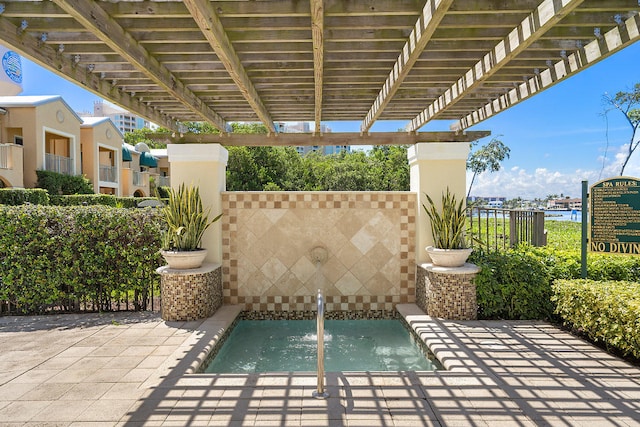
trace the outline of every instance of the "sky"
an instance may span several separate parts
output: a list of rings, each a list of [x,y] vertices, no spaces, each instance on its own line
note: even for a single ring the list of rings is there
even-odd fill
[[[619,111],[607,111],[602,97],[607,93],[612,95],[621,91],[630,91],[636,83],[640,83],[640,41],[570,78],[469,129],[491,131],[491,136],[478,141],[479,147],[495,136],[510,148],[510,158],[504,161],[500,171],[492,173],[486,172],[476,178],[470,195],[475,196],[533,199],[543,199],[553,194],[580,198],[582,180],[587,180],[590,185],[600,180],[619,175],[622,155],[631,137],[631,128]],[[23,95],[61,95],[74,110],[92,112],[94,103],[99,97],[23,58]],[[359,122],[326,122],[333,132],[359,132]],[[377,121],[371,131],[397,131],[408,123]],[[625,172],[626,176],[640,176],[640,152],[632,156]],[[449,130],[450,121],[434,121],[424,126],[420,131]],[[469,173],[467,182],[472,181]]]

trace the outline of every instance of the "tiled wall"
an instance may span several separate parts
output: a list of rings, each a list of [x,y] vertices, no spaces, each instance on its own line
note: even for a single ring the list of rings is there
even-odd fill
[[[313,311],[317,288],[323,289],[328,311],[392,310],[397,303],[415,302],[415,234],[416,194],[407,192],[224,192],[222,196],[223,208],[222,226],[223,240],[223,291],[225,304],[243,304],[248,311]],[[310,253],[317,245],[326,248],[328,255],[327,262],[317,267]]]

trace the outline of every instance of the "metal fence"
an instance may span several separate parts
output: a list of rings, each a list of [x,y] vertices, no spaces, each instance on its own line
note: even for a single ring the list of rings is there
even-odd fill
[[[56,302],[40,306],[26,306],[11,300],[0,300],[0,316],[7,315],[27,315],[61,313],[102,312],[129,311],[156,311],[160,310],[161,305],[159,288],[152,284],[145,289],[139,290],[132,290],[124,292],[111,294],[103,293],[96,295],[80,295],[72,297],[61,298]]]
[[[170,185],[170,177],[168,176],[158,176],[157,180],[157,184],[158,186],[169,187]]]
[[[517,245],[524,242],[534,246],[546,246],[546,231],[544,227],[544,211],[534,210],[511,210],[498,208],[476,207],[470,207],[468,211],[469,217],[468,235],[471,239],[472,246],[490,250],[503,250]]]
[[[99,180],[105,182],[109,182],[116,183],[118,182],[117,175],[117,167],[104,165],[99,165]]]
[[[132,178],[132,182],[134,186],[137,186],[142,187],[146,186],[145,176],[146,176],[143,172],[133,171]]]
[[[67,175],[73,175],[73,159],[67,157],[46,153],[45,156],[45,170]]]

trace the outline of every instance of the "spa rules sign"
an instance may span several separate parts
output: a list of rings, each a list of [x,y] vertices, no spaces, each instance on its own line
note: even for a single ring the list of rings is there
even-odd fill
[[[640,254],[640,179],[628,177],[619,177],[598,182],[591,186],[590,197],[590,233],[589,248],[591,252],[598,252],[628,254]]]

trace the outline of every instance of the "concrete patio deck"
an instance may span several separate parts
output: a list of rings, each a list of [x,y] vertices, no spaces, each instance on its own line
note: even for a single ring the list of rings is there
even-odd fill
[[[314,374],[294,373],[235,375],[189,374],[212,340],[237,312],[237,307],[224,307],[204,322],[165,323],[154,313],[121,313],[24,317],[0,317],[0,426],[307,426],[575,426],[640,426],[640,370],[546,323],[536,322],[441,321],[424,315],[414,304],[398,308],[449,370],[433,372],[377,373],[327,373],[328,400],[315,400],[311,396],[317,382]]]

